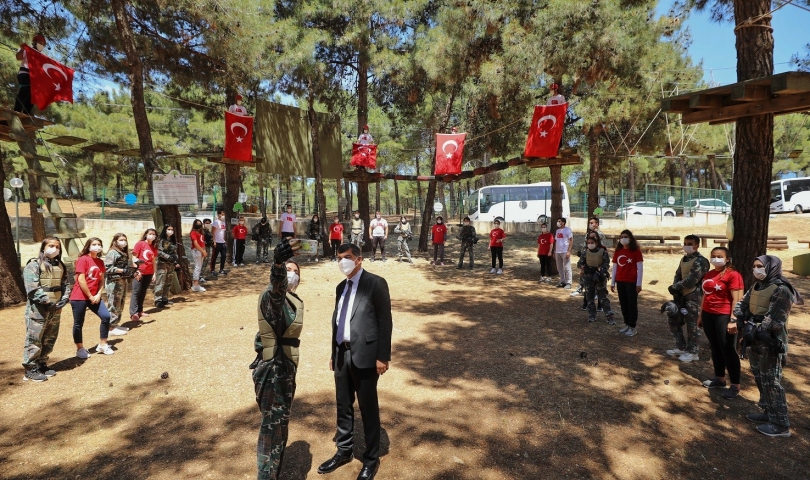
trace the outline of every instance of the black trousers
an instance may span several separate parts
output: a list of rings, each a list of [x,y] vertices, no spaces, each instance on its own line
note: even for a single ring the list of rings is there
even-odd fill
[[[337,258],[337,250],[341,244],[341,240],[335,239],[330,239],[330,243],[333,255],[332,256],[333,260]]]
[[[496,258],[498,261],[498,268],[503,268],[503,247],[490,247],[491,253],[492,264],[492,268],[496,268]]]
[[[215,243],[213,247],[211,258],[211,271],[214,272],[216,264],[217,256],[220,255],[220,271],[224,270],[225,260],[226,262],[227,249],[225,243]]]
[[[33,115],[33,105],[31,102],[31,94],[30,77],[28,72],[19,71],[17,76],[19,89],[15,102],[14,110],[28,115]]]
[[[362,417],[366,448],[363,454],[363,465],[371,465],[378,460],[380,448],[380,417],[377,390],[377,384],[379,377],[376,368],[358,368],[351,362],[351,351],[341,346],[335,359],[334,374],[336,392],[337,414],[337,432],[336,439],[337,449],[344,455],[351,455],[353,450],[354,401],[356,396]]]
[[[706,337],[709,342],[710,346],[714,371],[716,377],[724,377],[727,369],[729,378],[731,384],[740,384],[741,366],[739,357],[736,350],[737,334],[731,335],[727,333],[727,327],[730,319],[730,315],[723,315],[713,314],[702,310],[701,315],[703,327]]]
[[[245,250],[245,239],[234,239],[234,264],[238,265],[244,263],[243,258]]]
[[[541,255],[537,258],[539,258],[541,266],[541,276],[546,277],[551,275],[551,265],[552,257],[545,255]]]
[[[616,288],[620,306],[625,325],[636,328],[638,319],[638,293],[636,290],[636,284],[632,282],[620,282],[616,281]]]
[[[143,304],[151,282],[153,274],[141,274],[141,280],[133,279],[132,284],[132,289],[130,303],[130,311],[129,309],[130,316],[135,315],[143,311]]]

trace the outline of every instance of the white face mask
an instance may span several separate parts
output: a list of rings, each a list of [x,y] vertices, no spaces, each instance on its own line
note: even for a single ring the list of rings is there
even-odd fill
[[[625,246],[629,245],[630,241],[630,239],[628,238],[621,238],[620,241],[621,244]]]
[[[154,234],[150,234],[146,236],[146,238],[148,241],[152,241],[156,238]]]
[[[753,276],[759,280],[764,280],[766,277],[766,270],[763,266],[763,268],[753,268]]]
[[[352,273],[356,266],[355,261],[347,258],[342,258],[338,263],[339,268],[342,273],[347,276]]]
[[[166,233],[167,237],[171,237],[174,233],[174,231],[172,230],[167,230]]]
[[[355,219],[359,219],[360,218],[359,214],[358,214],[354,215],[354,217]]]
[[[89,247],[89,251],[92,252],[97,253],[102,251],[102,246],[98,245],[92,245]]]
[[[376,215],[376,219],[381,219],[381,216],[380,215]]]
[[[59,248],[55,247],[46,247],[43,252],[45,256],[49,258],[53,258],[57,256],[59,254],[60,250]]]
[[[117,243],[117,244],[120,248],[124,248],[127,247],[128,243],[126,240],[119,240]]]
[[[438,221],[437,219],[437,224],[442,224],[443,222],[440,218]]]
[[[564,225],[560,222],[559,222],[556,224],[558,228],[562,228],[563,226]]]
[[[547,228],[545,227],[541,227],[541,232],[547,232]]]
[[[716,257],[712,257],[710,260],[711,263],[716,266],[723,266],[727,263],[726,262],[725,258]]]
[[[294,291],[297,287],[299,283],[300,279],[299,275],[292,271],[287,271],[287,279],[288,283],[287,288],[290,291]]]
[[[684,245],[683,250],[686,254],[691,254],[695,251],[693,246],[685,246]]]
[[[588,249],[594,250],[596,248],[596,244],[594,243],[588,243],[587,245]]]

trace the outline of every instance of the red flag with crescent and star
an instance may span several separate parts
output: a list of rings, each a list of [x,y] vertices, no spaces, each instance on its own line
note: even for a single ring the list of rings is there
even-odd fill
[[[372,170],[376,169],[376,165],[377,145],[373,144],[365,144],[353,143],[352,148],[352,155],[350,165],[358,167],[364,167]]]
[[[524,152],[524,157],[552,158],[557,156],[563,131],[564,124],[568,103],[558,105],[537,105],[535,108]]]
[[[23,44],[28,64],[31,88],[31,101],[40,111],[44,111],[51,103],[59,101],[73,102],[73,93],[72,86],[74,75],[74,70]]]
[[[253,117],[239,115],[228,112],[225,112],[225,124],[226,128],[225,137],[225,147],[224,156],[229,159],[241,161],[252,161],[252,153]]]
[[[463,158],[463,151],[466,137],[466,133],[458,133],[454,134],[436,134],[436,160],[435,175],[455,175],[461,173]]]

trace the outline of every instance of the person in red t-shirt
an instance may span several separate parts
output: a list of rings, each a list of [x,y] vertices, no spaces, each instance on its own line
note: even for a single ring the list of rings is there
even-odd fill
[[[130,304],[130,316],[131,320],[137,322],[143,317],[149,315],[143,312],[143,306],[146,295],[154,274],[154,262],[158,252],[156,244],[157,233],[154,228],[148,228],[134,247],[132,251],[133,261],[140,260],[141,264],[135,264],[138,268],[140,275],[134,278],[132,284],[132,290]]]
[[[502,274],[503,260],[503,242],[506,238],[504,230],[500,228],[500,221],[496,219],[494,223],[495,228],[491,230],[490,235],[489,250],[490,248],[492,263],[492,267],[489,273],[493,274]],[[498,267],[496,271],[496,257],[498,261]]]
[[[444,266],[444,244],[446,240],[447,229],[446,225],[444,225],[442,216],[437,216],[436,223],[432,228],[433,259],[430,265],[436,265],[438,257],[441,266]]]
[[[643,255],[633,234],[630,230],[623,230],[620,234],[620,240],[613,257],[611,292],[616,293],[618,288],[618,297],[625,326],[618,331],[628,336],[636,335],[638,315],[638,294],[642,291],[643,268]]]
[[[737,397],[740,391],[740,379],[741,369],[740,360],[736,350],[737,328],[736,320],[731,317],[733,306],[743,298],[744,283],[741,274],[734,269],[728,251],[725,247],[716,247],[711,251],[710,260],[714,270],[708,271],[702,280],[703,297],[697,320],[697,328],[703,328],[710,345],[715,375],[715,379],[703,381],[703,385],[708,388],[725,388],[727,384],[725,374],[727,369],[731,385],[722,394],[723,398],[732,399]]]
[[[190,235],[192,251],[192,257],[194,261],[194,268],[192,276],[193,282],[192,291],[197,292],[204,292],[207,290],[200,285],[201,280],[201,274],[205,259],[207,255],[205,241],[205,233],[203,223],[200,219],[195,219],[192,225]]]
[[[551,259],[553,255],[553,251],[554,235],[548,231],[548,227],[547,223],[541,223],[541,233],[537,238],[538,250],[537,255],[541,264],[541,277],[539,281],[542,282],[551,283]]]
[[[245,243],[248,230],[245,224],[245,217],[240,217],[237,224],[232,228],[232,235],[234,239],[233,262],[233,266],[244,266],[243,257],[245,249]]]
[[[103,245],[101,239],[95,237],[88,239],[75,264],[75,288],[71,291],[70,302],[74,318],[73,337],[77,350],[76,356],[81,359],[89,359],[89,354],[83,345],[82,330],[87,309],[89,309],[101,319],[100,334],[100,340],[95,352],[110,355],[114,354],[112,347],[107,344],[111,317],[102,298],[101,288],[104,284],[104,275],[106,271],[104,262],[99,256],[103,249]]]
[[[333,255],[332,260],[333,262],[337,262],[337,250],[341,243],[343,239],[343,235],[344,227],[340,222],[338,216],[334,216],[333,223],[329,227],[330,237],[330,243]]]

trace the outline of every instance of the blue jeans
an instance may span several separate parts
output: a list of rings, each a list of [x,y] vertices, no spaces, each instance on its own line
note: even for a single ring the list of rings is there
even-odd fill
[[[73,335],[74,343],[80,344],[83,343],[82,336],[82,330],[85,319],[86,311],[88,308],[101,319],[100,332],[100,339],[107,339],[109,335],[110,319],[110,315],[102,299],[98,304],[93,304],[89,301],[85,300],[70,300],[71,307],[73,312],[74,321],[73,330]]]

